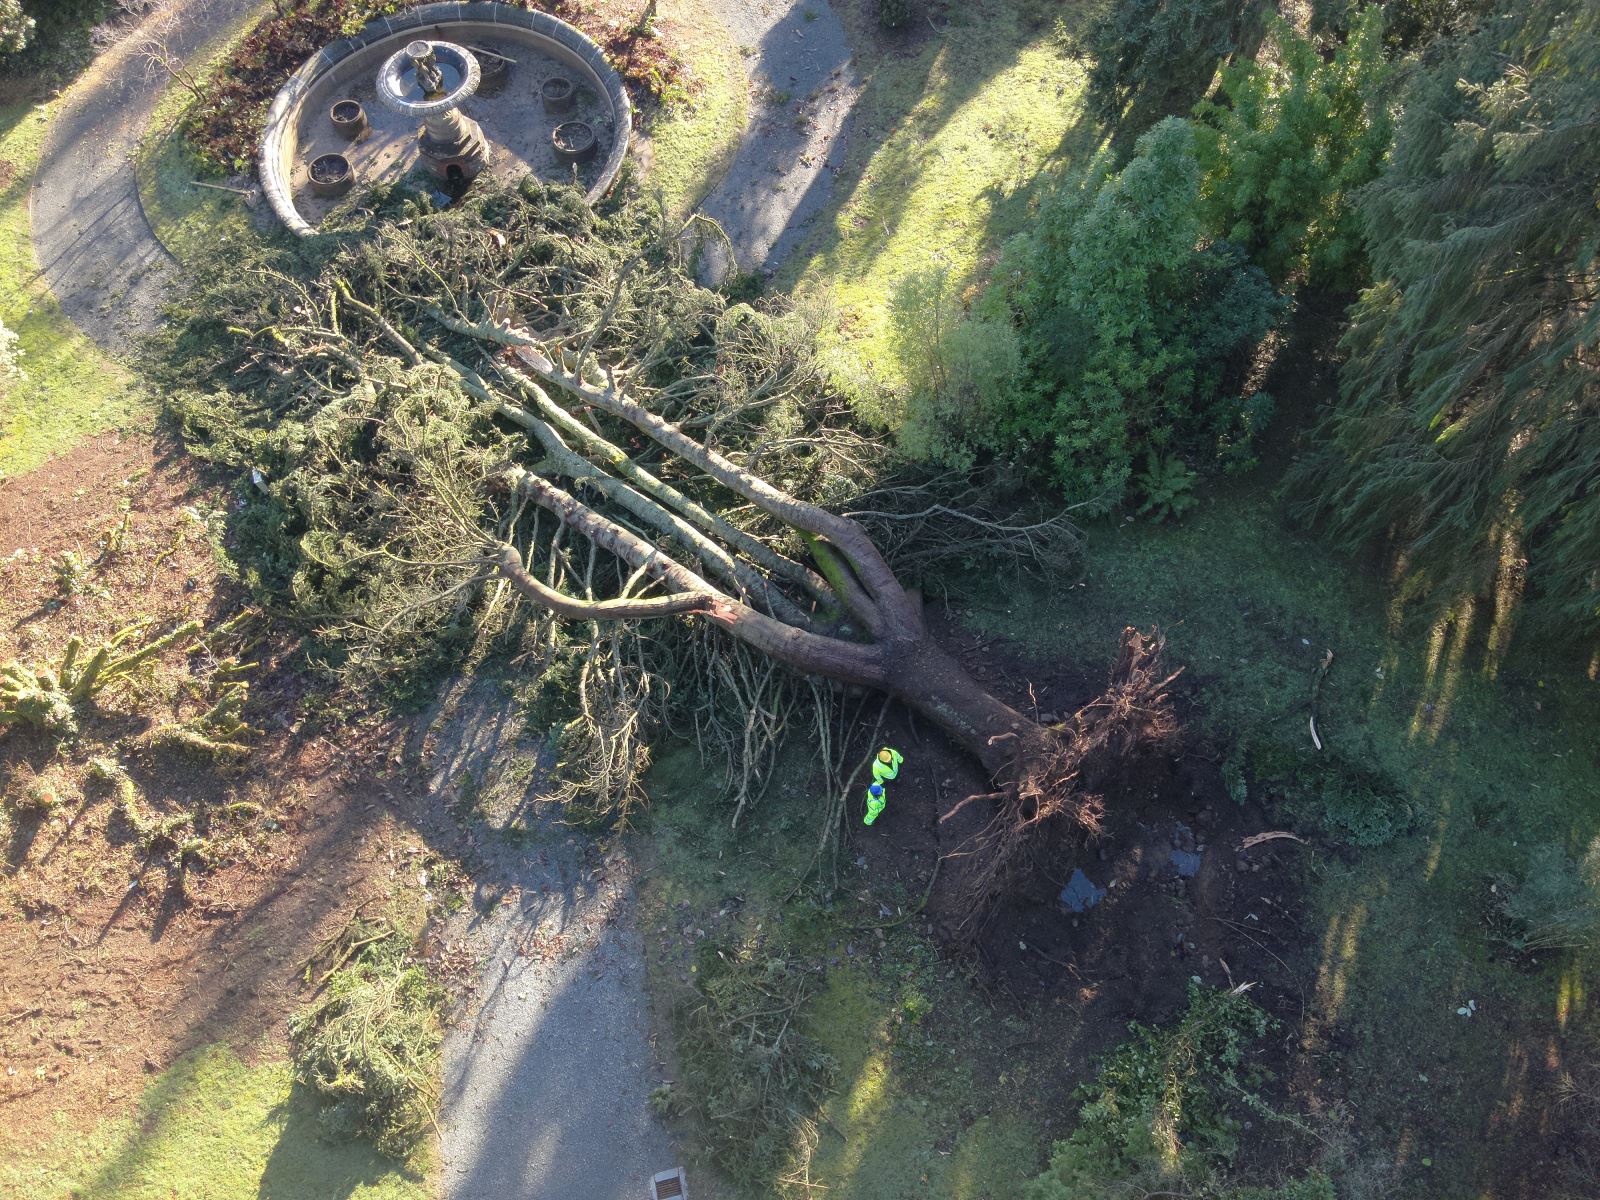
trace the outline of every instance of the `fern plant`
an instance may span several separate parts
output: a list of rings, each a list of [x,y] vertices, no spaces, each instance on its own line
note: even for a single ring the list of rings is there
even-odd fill
[[[1175,455],[1163,456],[1151,454],[1145,471],[1136,478],[1135,483],[1145,498],[1137,513],[1158,523],[1169,517],[1180,518],[1198,502],[1193,490],[1198,475]]]

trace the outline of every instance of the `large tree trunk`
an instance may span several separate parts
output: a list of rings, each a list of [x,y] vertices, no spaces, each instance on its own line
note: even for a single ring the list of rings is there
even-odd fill
[[[1033,754],[1054,739],[1050,732],[994,696],[926,632],[918,641],[887,647],[890,671],[882,689],[930,720],[957,743],[974,755],[999,783],[1020,759]]]

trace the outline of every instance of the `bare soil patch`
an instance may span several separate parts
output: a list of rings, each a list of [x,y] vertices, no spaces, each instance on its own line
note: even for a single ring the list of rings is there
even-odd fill
[[[1037,1035],[1025,1045],[1028,1056],[1047,1055],[1057,1062],[1045,1107],[1070,1112],[1070,1093],[1098,1056],[1125,1040],[1129,1021],[1162,1024],[1182,1013],[1192,979],[1215,988],[1251,983],[1251,997],[1280,1023],[1279,1033],[1258,1050],[1285,1095],[1293,1086],[1292,1064],[1314,974],[1314,940],[1302,925],[1298,878],[1305,845],[1279,838],[1241,849],[1246,837],[1280,828],[1258,804],[1234,802],[1208,749],[1187,741],[1178,753],[1145,760],[1106,794],[1106,829],[1100,838],[1079,837],[1048,861],[1028,889],[1000,900],[975,940],[958,936],[965,911],[961,850],[992,814],[991,805],[960,802],[990,789],[977,763],[897,705],[889,710],[881,739],[906,755],[885,814],[870,828],[861,827],[859,803],[851,816],[850,853],[868,880],[897,883],[913,903],[926,894],[925,926],[954,956],[975,958],[998,999],[1025,1013]],[[1064,720],[1105,688],[1103,673],[1032,658],[1020,647],[975,634],[930,613],[930,623],[945,646],[979,681],[1027,715]],[[1060,896],[1078,871],[1102,895],[1094,905],[1075,913]],[[1182,678],[1173,693],[1181,728],[1191,701]],[[999,1054],[979,1071],[1004,1071],[1012,1055]]]
[[[301,726],[295,637],[257,617],[245,648],[257,665],[242,676],[252,685],[243,715],[255,731],[243,760],[213,759],[150,741],[150,730],[198,711],[221,641],[171,650],[125,687],[104,694],[84,716],[79,740],[62,740],[22,727],[0,727],[0,943],[0,1110],[15,1133],[51,1137],[63,1111],[82,1129],[136,1098],[146,1077],[195,1045],[225,1039],[246,1052],[275,1051],[309,951],[362,904],[379,903],[414,873],[422,848],[387,811],[397,738],[383,727],[341,729],[336,742]],[[243,608],[238,589],[220,573],[213,535],[218,494],[173,445],[146,437],[107,434],[33,473],[0,484],[0,659],[52,663],[74,633],[94,642],[141,618],[156,632],[193,617],[213,629]],[[87,767],[97,755],[122,763],[148,810],[158,818],[190,812],[209,845],[210,866],[177,874],[140,845],[119,813],[113,791]],[[50,563],[64,551],[89,564],[74,593],[64,592]]]

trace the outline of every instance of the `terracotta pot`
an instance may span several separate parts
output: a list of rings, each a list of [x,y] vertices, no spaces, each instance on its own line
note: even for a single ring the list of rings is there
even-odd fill
[[[313,160],[309,168],[309,187],[314,194],[325,197],[337,196],[348,192],[354,183],[355,175],[349,160],[340,154],[324,154]]]
[[[486,50],[469,47],[477,57],[480,67],[480,82],[476,91],[477,96],[493,96],[503,90],[509,78],[511,63],[506,59],[492,54]]]
[[[594,157],[597,149],[597,140],[593,129],[586,123],[579,121],[568,121],[556,126],[551,134],[552,146],[558,160],[564,163],[575,163],[586,162]]]
[[[335,103],[330,110],[330,119],[336,131],[346,138],[353,141],[365,134],[369,127],[368,118],[361,104],[353,99],[344,99]]]
[[[541,87],[541,97],[545,113],[554,114],[565,113],[572,109],[576,96],[576,87],[571,80],[561,76],[554,76],[544,81]]]

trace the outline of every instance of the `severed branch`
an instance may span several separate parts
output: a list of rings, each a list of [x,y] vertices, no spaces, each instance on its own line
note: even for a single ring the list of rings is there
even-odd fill
[[[708,611],[714,598],[706,593],[688,593],[645,599],[583,600],[546,586],[527,571],[517,550],[509,544],[502,544],[498,555],[491,560],[495,570],[518,591],[535,604],[559,615],[574,619],[611,620],[661,617]]]
[[[921,615],[860,524],[794,498],[746,471],[632,400],[614,384],[595,385],[553,360],[544,342],[529,333],[489,321],[475,324],[450,317],[436,308],[429,314],[453,331],[508,346],[517,360],[537,377],[636,427],[673,455],[694,466],[784,524],[831,542],[861,587],[847,587],[842,600],[875,636],[898,624],[909,633],[921,629]],[[552,353],[566,360],[558,349]]]

